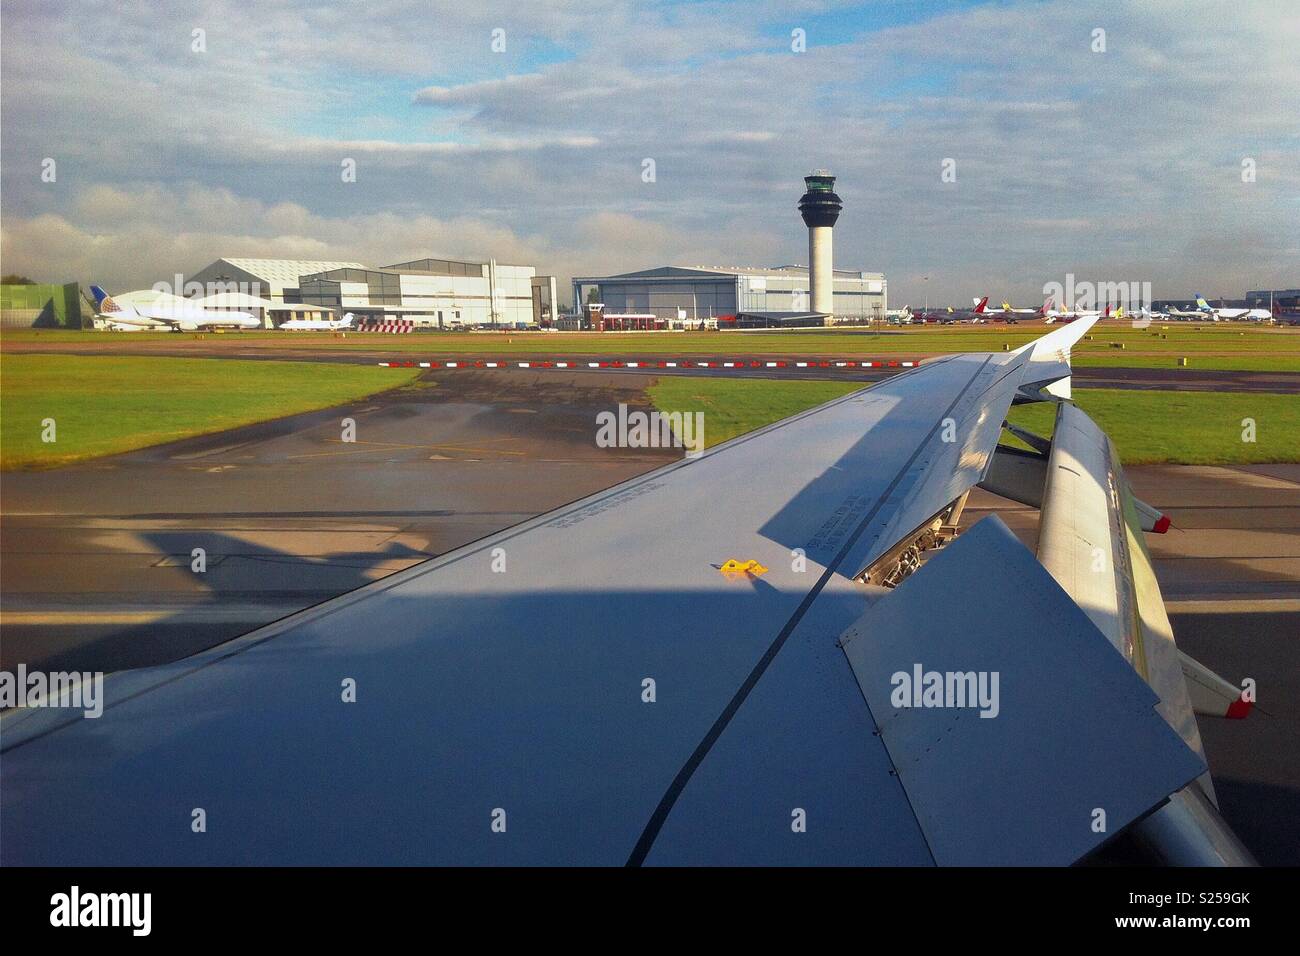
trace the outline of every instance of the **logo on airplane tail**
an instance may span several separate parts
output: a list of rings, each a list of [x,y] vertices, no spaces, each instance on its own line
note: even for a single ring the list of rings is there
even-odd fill
[[[96,302],[98,310],[102,314],[122,312],[121,308],[103,288],[96,285],[92,285],[91,290]]]

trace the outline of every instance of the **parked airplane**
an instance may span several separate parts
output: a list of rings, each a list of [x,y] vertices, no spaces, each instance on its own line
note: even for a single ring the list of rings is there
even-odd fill
[[[1002,302],[1000,311],[992,311],[991,315],[995,317],[1000,314],[1008,314],[1032,316],[1044,316],[1053,304],[1053,298],[1047,298],[1042,306],[1033,309],[1027,308],[1015,308],[1007,301]]]
[[[1259,308],[1251,309],[1211,307],[1202,295],[1196,294],[1196,301],[1197,310],[1206,315],[1213,316],[1215,320],[1242,320],[1261,321],[1273,318],[1273,313],[1269,310]]]
[[[1142,306],[1133,313],[1131,313],[1132,317],[1137,320],[1149,321],[1164,320],[1170,317],[1169,313],[1153,310],[1147,306]]]
[[[195,331],[214,328],[262,328],[262,321],[247,312],[209,310],[183,299],[173,298],[162,304],[138,305],[117,302],[100,286],[90,285],[96,308],[96,317],[113,326],[168,329],[179,331]]]
[[[17,708],[0,716],[6,786],[0,789],[0,865],[473,864],[522,865],[1063,865],[1090,858],[1116,840],[1158,862],[1199,865],[1253,862],[1219,815],[1194,713],[1242,717],[1250,698],[1177,649],[1143,537],[1169,527],[1169,519],[1133,496],[1112,442],[1069,397],[1071,351],[1097,317],[1054,330],[1014,351],[946,356],[503,530],[179,662],[106,675],[94,721],[67,707]],[[1041,511],[1035,554],[994,514],[960,530],[967,494],[977,485]],[[1049,402],[1056,420],[1051,439],[1005,423],[1012,403]],[[188,821],[195,793],[221,833],[196,839]],[[716,494],[738,475],[762,475],[740,495]],[[1005,430],[1033,451],[1000,444]]]
[[[923,311],[913,315],[914,321],[931,322],[983,321],[987,316],[986,312],[988,296],[973,298],[974,306],[971,310],[955,310],[950,306],[943,312]]]
[[[1174,305],[1169,307],[1168,314],[1170,317],[1182,319],[1191,319],[1215,321],[1219,321],[1219,317],[1212,311],[1206,312],[1191,306],[1184,310]]]
[[[352,312],[348,312],[339,320],[327,320],[299,319],[284,321],[277,328],[288,330],[302,330],[333,331],[351,328],[354,317]]]
[[[1045,324],[1051,324],[1058,321],[1063,322],[1071,322],[1077,319],[1098,319],[1111,317],[1111,305],[1107,304],[1103,310],[1059,310],[1049,307],[1044,308],[1043,313],[1045,320]],[[1122,315],[1122,307],[1118,314]]]

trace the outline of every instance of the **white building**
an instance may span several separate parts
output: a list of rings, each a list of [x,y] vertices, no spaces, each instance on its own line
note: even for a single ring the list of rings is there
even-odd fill
[[[377,268],[343,267],[303,277],[299,291],[304,302],[352,313],[361,321],[410,321],[416,325],[446,329],[479,326],[524,327],[548,319],[545,313],[538,315],[538,297],[533,289],[538,280],[549,280],[550,301],[554,303],[554,280],[550,277],[538,277],[532,266],[439,259],[420,259]]]
[[[668,321],[683,315],[689,323],[747,313],[809,313],[812,307],[807,266],[785,266],[774,268],[734,267],[667,266],[659,268],[604,277],[576,277],[572,280],[575,306],[590,302],[604,303],[606,313],[637,314],[647,313]],[[888,307],[887,281],[881,272],[835,270],[833,274],[834,323],[866,322],[882,318]]]
[[[277,325],[288,318],[315,318],[352,312],[359,323],[401,320],[432,328],[487,326],[516,327],[557,322],[556,283],[554,276],[538,276],[534,267],[485,262],[425,258],[376,268],[357,262],[228,257],[219,259],[192,276],[184,286],[217,307],[233,308],[235,300],[246,302],[247,310]]]
[[[190,289],[197,284],[202,289],[196,293],[203,296],[225,292],[237,292],[269,300],[277,304],[300,301],[299,287],[302,277],[342,268],[366,268],[362,263],[331,260],[309,260],[231,257],[218,259],[192,276],[185,284],[185,295],[191,295]]]

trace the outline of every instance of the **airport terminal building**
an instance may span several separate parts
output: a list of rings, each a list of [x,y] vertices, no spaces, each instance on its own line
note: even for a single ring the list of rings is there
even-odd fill
[[[439,259],[422,259],[375,268],[342,268],[304,277],[300,289],[302,301],[353,313],[360,321],[408,321],[415,325],[442,328],[491,325],[518,327],[536,324],[546,317],[534,315],[536,269],[530,266]]]
[[[591,302],[603,303],[605,314],[652,315],[660,319],[698,322],[741,315],[810,314],[809,270],[799,265],[774,268],[665,266],[660,268],[603,277],[575,277],[572,281],[575,306]],[[864,322],[882,318],[887,308],[887,283],[883,273],[835,270],[833,288],[834,311],[831,320],[834,324]]]
[[[554,323],[557,317],[556,282],[554,276],[538,276],[533,266],[428,258],[374,268],[358,262],[222,258],[196,273],[187,285],[198,282],[206,291],[230,289],[250,292],[282,307],[297,304],[313,310],[329,310],[337,316],[351,311],[359,323],[405,322],[417,328],[447,328],[496,325],[510,327]]]

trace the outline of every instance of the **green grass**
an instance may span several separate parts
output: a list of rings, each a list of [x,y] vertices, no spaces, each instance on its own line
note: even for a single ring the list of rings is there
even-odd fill
[[[0,466],[7,470],[48,468],[339,404],[409,383],[419,372],[342,364],[149,357],[0,354]],[[56,442],[42,442],[42,420],[55,419]]]
[[[915,357],[965,351],[1002,351],[1004,345],[1013,349],[1053,329],[1039,322],[1027,322],[1012,326],[897,327],[878,331],[700,332],[678,333],[479,333],[390,335],[349,333],[344,339],[316,333],[251,332],[210,335],[200,338],[159,333],[115,333],[45,330],[8,330],[0,341],[17,346],[34,341],[61,343],[117,343],[133,349],[201,347],[309,348],[339,351],[373,351],[424,358],[562,356],[757,355],[812,356],[870,359],[876,357]],[[1300,371],[1300,329],[1258,327],[1229,324],[1157,323],[1146,329],[1135,329],[1125,322],[1099,325],[1073,350],[1079,366],[1176,367],[1178,358],[1188,356],[1190,368]]]
[[[666,376],[646,391],[656,408],[664,412],[704,412],[705,446],[709,447],[862,388],[862,382],[849,382],[755,379],[695,378],[684,376]]]
[[[1185,368],[1179,367],[1178,360],[1181,356],[1141,355],[1125,351],[1073,353],[1071,362],[1078,367],[1136,368],[1180,368],[1184,371],[1191,370],[1281,372],[1300,372],[1300,356],[1290,355],[1245,354],[1237,355],[1202,355],[1189,351],[1188,364]]]
[[[1300,462],[1300,400],[1294,396],[1268,393],[1165,392],[1131,390],[1075,389],[1075,400],[1114,439],[1124,463],[1227,464]],[[660,411],[704,411],[706,445],[711,446],[855,390],[861,383],[745,379],[665,378],[649,390],[650,399]],[[1045,403],[1015,407],[1009,420],[1050,437],[1055,408]],[[1243,420],[1255,419],[1256,442],[1242,442]]]
[[[1300,399],[1293,395],[1262,393],[1179,392],[1098,389],[1074,389],[1074,400],[1114,441],[1124,464],[1174,463],[1211,465],[1300,462]],[[1041,435],[1051,435],[1055,409],[1042,403],[1013,408],[1008,419]],[[1243,442],[1243,419],[1255,421],[1255,442]]]

